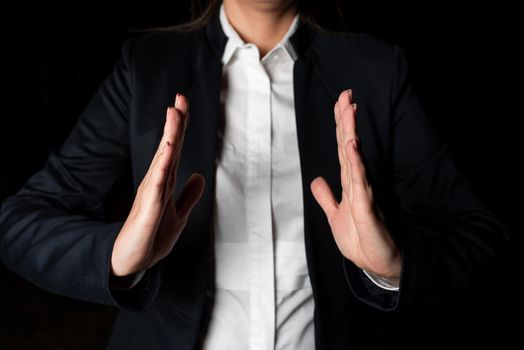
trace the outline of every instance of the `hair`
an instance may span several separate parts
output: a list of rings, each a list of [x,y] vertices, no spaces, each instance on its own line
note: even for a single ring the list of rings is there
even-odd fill
[[[306,23],[318,29],[328,28],[335,30],[346,30],[347,26],[344,18],[341,0],[296,0],[298,7],[298,11],[302,20]],[[190,12],[191,18],[188,22],[178,25],[162,28],[165,30],[191,31],[207,26],[223,0],[192,0]],[[336,18],[333,18],[335,14]]]

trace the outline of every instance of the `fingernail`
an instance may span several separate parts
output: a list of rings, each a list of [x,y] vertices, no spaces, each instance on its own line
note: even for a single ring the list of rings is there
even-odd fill
[[[347,90],[349,94],[350,100],[352,100],[352,89],[349,89]]]
[[[353,103],[354,110],[356,113],[357,109],[357,104],[355,103]]]
[[[175,99],[175,103],[174,105],[177,109],[179,106],[178,107],[179,101],[179,94],[177,92]]]
[[[166,117],[166,121],[167,121],[170,109],[174,107],[169,106],[168,108],[167,106]]]

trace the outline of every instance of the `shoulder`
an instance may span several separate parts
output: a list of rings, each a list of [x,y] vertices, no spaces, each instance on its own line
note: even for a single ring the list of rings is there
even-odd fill
[[[168,47],[177,46],[198,45],[199,39],[205,39],[205,32],[203,28],[199,29],[185,31],[173,29],[163,29],[145,32],[141,35],[135,38],[130,40],[136,47],[141,48],[153,49],[157,48],[164,49]]]
[[[357,87],[371,96],[379,92],[390,94],[386,91],[394,84],[399,74],[399,67],[404,67],[398,62],[403,62],[402,51],[399,46],[367,34],[357,33],[347,33],[320,31],[315,36],[312,51],[314,63],[323,79],[340,90],[349,85]]]
[[[375,69],[382,67],[390,67],[395,61],[400,49],[398,45],[386,41],[365,33],[345,32],[338,32],[326,30],[321,30],[317,32],[315,42],[316,52],[325,59],[334,60],[340,60],[347,64],[349,61],[359,66],[366,67],[372,67]]]
[[[204,30],[183,31],[171,30],[162,30],[147,32],[135,38],[127,40],[123,45],[123,54],[136,64],[142,62],[147,62],[149,65],[156,62],[169,61],[174,59],[178,61],[181,59],[190,57],[196,51],[207,45],[207,42]]]

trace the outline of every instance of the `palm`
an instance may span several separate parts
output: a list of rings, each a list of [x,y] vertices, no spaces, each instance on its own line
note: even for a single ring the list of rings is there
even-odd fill
[[[181,216],[181,211],[176,204],[173,196],[171,196],[167,204],[156,234],[155,241],[153,246],[152,255],[153,264],[165,257],[172,249],[186,224],[187,219],[187,215],[183,214]]]
[[[338,202],[333,195],[329,186],[323,178],[316,178],[311,185],[313,194],[325,212],[337,245],[342,254],[361,268],[386,277],[398,277],[400,270],[400,260],[398,252],[392,238],[379,215],[374,208],[372,189],[366,179],[364,166],[357,148],[353,144],[357,145],[358,137],[355,130],[355,118],[356,106],[351,103],[351,94],[346,91],[341,94],[335,108],[335,116],[337,124],[337,136],[339,160],[341,166],[342,200]]]
[[[179,237],[187,221],[190,212],[201,196],[204,186],[204,180],[202,176],[193,174],[182,189],[179,199],[175,202],[173,194],[176,182],[176,176],[188,115],[188,105],[186,99],[180,95],[180,102],[177,108],[170,107],[167,112],[163,137],[147,172],[138,189],[131,211],[120,232],[115,242],[112,254],[111,266],[113,275],[118,276],[127,276],[144,270],[154,265],[169,254]]]

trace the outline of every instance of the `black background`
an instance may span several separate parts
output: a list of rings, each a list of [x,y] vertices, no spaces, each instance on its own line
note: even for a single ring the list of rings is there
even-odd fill
[[[439,335],[437,345],[478,346],[491,344],[505,349],[517,336],[517,326],[509,320],[520,315],[517,260],[517,252],[521,246],[519,223],[522,173],[518,164],[521,159],[521,91],[514,86],[522,85],[518,79],[515,48],[520,45],[514,30],[517,23],[512,15],[516,12],[501,2],[486,7],[450,1],[406,1],[355,0],[344,7],[348,30],[367,32],[403,46],[407,53],[415,83],[438,133],[448,142],[458,166],[483,201],[514,233],[512,253],[501,263],[499,275],[486,276],[485,287],[471,292],[467,297],[440,310],[416,315],[411,339],[405,338],[405,344],[416,346],[419,341]],[[57,7],[19,9],[11,14],[18,24],[5,29],[2,53],[2,92],[0,200],[14,193],[30,175],[41,167],[50,151],[60,146],[97,87],[112,68],[124,40],[138,34],[133,30],[179,23],[187,18],[189,13],[186,1],[167,4],[157,1],[111,9],[106,5],[83,1],[75,2],[75,8]],[[104,347],[116,310],[111,308],[77,301],[48,293],[31,285],[0,265],[0,349],[95,349]]]

